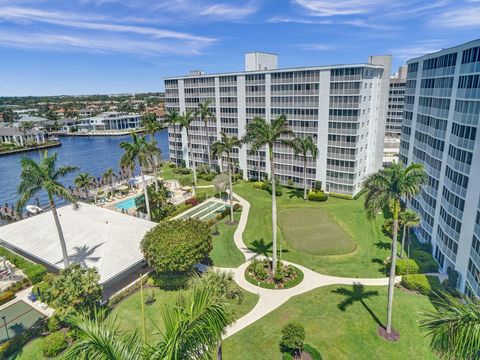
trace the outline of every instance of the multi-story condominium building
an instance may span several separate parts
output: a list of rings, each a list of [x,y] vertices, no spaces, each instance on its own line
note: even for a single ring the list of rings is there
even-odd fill
[[[231,136],[244,137],[247,123],[255,117],[262,117],[268,121],[283,114],[287,117],[289,126],[296,136],[312,136],[320,150],[317,160],[309,158],[307,164],[307,181],[309,187],[317,180],[322,182],[327,191],[353,195],[360,192],[364,176],[382,167],[383,143],[391,61],[391,56],[372,56],[366,64],[340,65],[277,69],[277,55],[261,53],[249,53],[245,59],[246,71],[230,73],[206,75],[199,70],[187,76],[174,77],[165,79],[166,106],[168,110],[175,109],[181,113],[197,109],[198,104],[208,101],[215,116],[208,120],[208,141],[203,121],[196,117],[190,130],[192,149],[187,151],[186,131],[169,127],[170,160],[191,166],[193,161],[198,165],[207,163],[207,141],[213,142],[224,132]],[[288,147],[277,145],[274,149],[275,170],[280,182],[285,183],[291,180],[298,186],[303,186],[303,162]],[[244,146],[233,153],[234,161],[243,172],[244,178],[264,179],[269,173],[270,166],[265,149],[255,152],[250,151],[250,146]]]
[[[386,119],[385,138],[399,138],[401,133],[401,129],[403,117],[404,102],[406,82],[407,66],[402,66],[394,76],[391,76],[390,81],[387,116]]]
[[[459,272],[460,278],[458,285],[459,289],[471,295],[480,296],[480,144],[477,135],[480,113],[480,39],[468,43],[410,60],[408,66],[404,116],[400,147],[400,159],[405,163],[423,163],[428,174],[428,183],[423,187],[419,196],[409,201],[409,205],[420,214],[421,224],[417,231],[418,239],[433,244],[433,254],[444,272],[449,267]]]
[[[137,129],[141,127],[141,114],[134,114],[119,112],[105,112],[96,116],[79,120],[78,131],[91,131],[114,130],[120,130]]]

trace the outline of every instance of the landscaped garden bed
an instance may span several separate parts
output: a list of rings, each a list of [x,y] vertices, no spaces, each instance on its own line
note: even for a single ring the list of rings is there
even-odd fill
[[[253,260],[247,268],[245,272],[245,278],[251,283],[260,287],[270,289],[284,289],[291,288],[299,284],[303,279],[304,275],[301,270],[291,265],[284,264],[279,261],[277,265],[276,273],[274,274],[271,269],[271,263],[269,259],[263,260]]]

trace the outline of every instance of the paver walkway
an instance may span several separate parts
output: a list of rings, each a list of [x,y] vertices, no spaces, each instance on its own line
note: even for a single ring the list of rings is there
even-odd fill
[[[303,271],[304,275],[303,281],[293,288],[280,290],[264,289],[253,285],[246,280],[244,276],[245,271],[250,262],[255,258],[262,258],[264,257],[248,249],[243,240],[242,236],[248,220],[250,203],[238,195],[234,193],[234,197],[242,206],[242,213],[236,230],[234,234],[234,240],[236,245],[245,257],[246,262],[237,268],[225,269],[232,271],[234,275],[234,279],[239,286],[248,291],[259,295],[259,299],[255,307],[248,313],[239,319],[227,329],[227,333],[224,338],[228,337],[243,329],[253,323],[278,307],[287,301],[292,297],[309,291],[319,287],[336,284],[341,285],[348,285],[359,284],[369,286],[384,286],[388,285],[388,278],[377,278],[371,279],[349,278],[338,277],[323,275],[313,271],[305,267],[291,262],[283,261],[285,264],[293,265]],[[395,281],[399,282],[402,277],[397,277]]]

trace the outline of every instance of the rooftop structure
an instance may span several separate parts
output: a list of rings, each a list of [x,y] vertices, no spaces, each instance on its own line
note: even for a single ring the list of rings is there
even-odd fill
[[[335,65],[277,69],[277,55],[259,53],[246,54],[246,71],[218,74],[200,74],[166,78],[165,82],[167,110],[174,109],[180,112],[197,109],[199,103],[211,101],[210,109],[216,116],[208,120],[208,138],[202,119],[195,119],[190,130],[192,141],[192,154],[188,154],[186,131],[169,127],[170,160],[178,164],[185,162],[186,166],[207,164],[207,141],[211,143],[217,140],[222,131],[231,136],[243,137],[248,121],[257,116],[264,118],[268,121],[284,114],[296,136],[312,136],[319,149],[318,159],[307,158],[307,186],[311,187],[317,180],[322,182],[327,191],[353,195],[360,191],[364,177],[382,166],[384,134],[388,92],[391,56],[372,56],[366,64]],[[253,154],[246,145],[232,153],[233,160],[243,172],[244,178],[264,179],[271,171],[265,148]],[[303,187],[303,162],[288,148],[278,145],[274,152],[278,180],[286,185],[291,179],[296,186]],[[214,166],[219,166],[217,158]]]
[[[58,209],[59,216],[64,234],[70,261],[89,268],[96,267],[100,275],[100,282],[105,286],[109,285],[126,276],[143,263],[143,256],[140,247],[140,243],[146,232],[156,225],[155,223],[96,206],[81,203],[79,210],[74,210],[72,206],[65,206]],[[36,262],[41,263],[54,270],[59,270],[64,268],[61,248],[53,217],[50,212],[46,212],[8,225],[0,227],[0,244]]]

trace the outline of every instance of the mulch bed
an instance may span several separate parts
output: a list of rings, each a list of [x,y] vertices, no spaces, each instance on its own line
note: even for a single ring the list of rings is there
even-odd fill
[[[400,338],[400,334],[396,330],[392,329],[390,333],[387,333],[386,329],[383,327],[379,326],[377,329],[377,331],[378,335],[388,341],[398,341]]]

